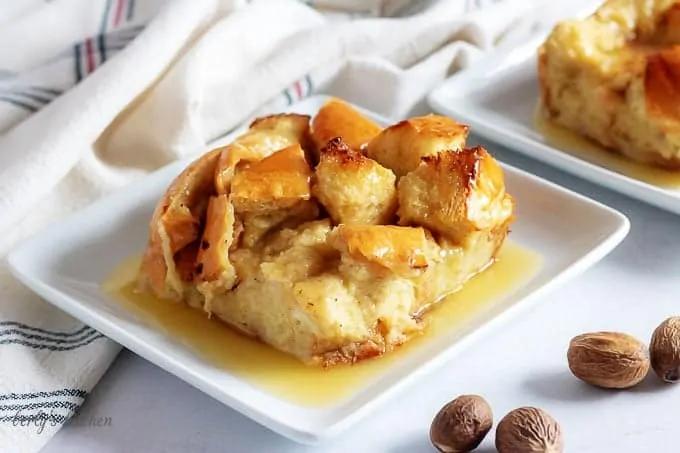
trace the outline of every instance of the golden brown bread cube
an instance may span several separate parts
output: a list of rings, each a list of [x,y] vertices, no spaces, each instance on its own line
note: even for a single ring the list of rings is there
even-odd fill
[[[215,172],[215,183],[216,191],[220,194],[228,193],[230,184],[239,164],[245,164],[258,161],[284,148],[297,144],[306,147],[310,141],[309,123],[310,117],[306,115],[292,114],[278,114],[260,118],[252,122],[248,131],[238,137],[231,143],[221,149],[220,157]]]
[[[674,169],[680,167],[680,46],[680,2],[668,0],[607,0],[591,15],[582,19],[562,20],[552,31],[538,51],[538,69],[540,89],[540,114],[559,125],[604,147],[639,162]]]
[[[396,188],[396,178],[393,172],[349,147],[342,139],[337,138],[330,141],[321,153],[320,162],[316,169],[316,178],[313,187],[313,193],[328,212],[335,224],[384,224],[389,222],[395,214],[397,205]]]
[[[294,144],[240,171],[232,178],[230,199],[236,214],[243,222],[243,242],[246,247],[251,247],[268,231],[286,221],[307,221],[317,217],[318,211],[316,203],[312,198],[310,184],[312,171],[307,163],[304,152],[300,144]]]
[[[382,128],[343,100],[336,98],[331,98],[322,106],[312,121],[312,137],[318,153],[324,148],[330,140],[339,137],[352,149],[360,151],[366,146],[368,142],[380,133]]]
[[[310,187],[311,169],[307,163],[304,152],[299,144],[295,144],[276,152],[263,160],[253,164],[237,173],[233,178],[230,197],[237,213],[250,212],[260,213],[283,208],[289,208],[303,200],[309,200],[311,196]]]
[[[448,151],[424,158],[418,167],[400,180],[398,186],[399,208],[398,213],[400,225],[417,225],[425,227],[458,244],[463,244],[469,235],[474,232],[492,230],[495,226],[502,225],[512,217],[514,208],[514,200],[506,193],[502,170],[494,158],[482,146],[458,151]]]
[[[440,249],[429,233],[423,228],[402,227],[391,225],[340,225],[332,231],[328,238],[328,243],[351,259],[350,264],[357,263],[370,264],[372,268],[371,277],[378,275],[384,270],[404,276],[412,276],[416,273],[441,260],[439,256]]]
[[[393,171],[398,179],[417,167],[422,157],[435,155],[442,151],[463,149],[469,132],[469,127],[459,123],[449,118],[437,115],[427,115],[402,121],[385,129],[368,144],[366,150],[367,156]]]

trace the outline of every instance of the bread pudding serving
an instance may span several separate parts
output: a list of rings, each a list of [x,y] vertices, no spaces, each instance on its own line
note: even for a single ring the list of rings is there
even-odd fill
[[[432,115],[408,119],[384,129],[340,99],[330,99],[313,118],[297,114],[282,114],[256,119],[247,131],[225,147],[209,151],[193,162],[172,182],[155,209],[150,224],[150,235],[138,276],[137,288],[169,302],[186,304],[309,365],[329,366],[355,362],[386,353],[417,335],[422,328],[423,315],[443,297],[460,289],[469,279],[493,263],[513,220],[514,200],[505,190],[503,172],[494,158],[482,147],[465,148],[468,127],[448,118]]]
[[[590,17],[563,21],[557,25],[538,51],[538,70],[541,92],[541,110],[543,115],[570,130],[594,141],[605,148],[619,153],[637,162],[672,169],[680,169],[680,1],[664,0],[607,0]]]

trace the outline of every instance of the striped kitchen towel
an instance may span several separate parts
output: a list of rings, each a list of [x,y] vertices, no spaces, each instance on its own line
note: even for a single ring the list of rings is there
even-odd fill
[[[86,2],[68,1],[37,2],[33,1],[16,0],[0,6],[0,40],[4,45],[0,46],[0,134],[7,131],[58,97],[119,52],[138,35],[163,4],[165,0],[94,0]],[[65,25],[57,26],[58,21]],[[18,9],[23,4],[25,9]]]
[[[399,117],[419,108],[426,93],[452,72],[471,64],[501,41],[533,29],[539,16],[532,15],[541,0],[426,0],[411,2],[396,0],[17,0],[0,2],[0,292],[0,453],[37,452],[62,425],[73,417],[121,347],[41,300],[11,277],[2,258],[17,241],[73,211],[173,160],[199,152],[206,144],[253,117],[283,108],[313,93],[324,92],[343,97],[389,117]]]

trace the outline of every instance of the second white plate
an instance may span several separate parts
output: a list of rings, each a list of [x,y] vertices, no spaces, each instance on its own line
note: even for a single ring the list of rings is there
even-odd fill
[[[599,152],[592,152],[579,142],[556,141],[535,124],[535,111],[539,96],[539,86],[537,74],[536,51],[547,36],[548,32],[543,32],[521,43],[504,48],[500,48],[482,62],[453,76],[433,91],[428,97],[429,104],[436,111],[468,124],[474,133],[520,153],[566,171],[574,175],[663,209],[680,215],[680,174],[645,168],[619,157]]]

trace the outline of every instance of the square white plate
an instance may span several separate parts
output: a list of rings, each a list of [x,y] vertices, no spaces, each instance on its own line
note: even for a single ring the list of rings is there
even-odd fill
[[[102,291],[100,284],[111,271],[124,260],[142,251],[146,244],[148,222],[155,204],[170,182],[190,161],[184,160],[170,165],[91,206],[29,239],[10,254],[9,263],[14,274],[23,282],[47,300],[143,357],[270,429],[301,443],[313,443],[338,434],[374,409],[383,401],[447,360],[481,334],[487,333],[538,300],[537,296],[581,272],[602,258],[618,245],[629,232],[629,223],[626,217],[610,208],[518,170],[505,166],[507,187],[518,203],[517,219],[511,234],[512,240],[541,254],[543,258],[542,267],[534,277],[498,304],[506,308],[495,310],[502,314],[472,326],[458,339],[459,332],[439,336],[424,344],[417,354],[410,354],[393,364],[353,395],[331,407],[312,409],[292,404],[259,390],[244,380],[206,362],[187,346],[159,331],[146,319],[140,318]],[[288,110],[313,115],[324,101],[325,97],[314,97],[292,107]],[[233,134],[219,141],[223,143],[233,139]],[[373,114],[376,121],[385,122]]]
[[[638,179],[634,174],[605,167],[596,163],[595,156],[589,161],[582,158],[588,151],[581,149],[581,157],[569,154],[565,146],[578,147],[572,151],[579,152],[578,145],[552,143],[535,125],[535,110],[539,97],[539,87],[537,75],[536,51],[550,32],[544,31],[518,44],[501,47],[478,64],[448,79],[428,95],[428,104],[436,111],[468,124],[473,132],[512,150],[561,169],[574,175],[663,209],[680,215],[680,173],[678,173],[678,188],[655,185],[652,180]],[[622,159],[622,166],[631,164]],[[591,12],[592,6],[586,12]]]

